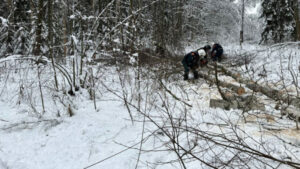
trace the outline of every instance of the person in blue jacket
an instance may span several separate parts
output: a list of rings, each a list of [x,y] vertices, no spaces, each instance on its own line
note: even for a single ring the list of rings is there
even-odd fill
[[[213,61],[221,61],[222,57],[224,51],[222,46],[220,44],[216,43],[215,43],[212,48],[211,55]]]
[[[199,50],[197,51],[193,51],[185,55],[182,61],[182,62],[184,69],[184,80],[188,80],[188,74],[191,69],[194,75],[194,79],[198,79],[199,77],[199,75],[196,69],[200,66],[200,54],[201,56],[201,57],[206,55],[205,51],[203,50]]]

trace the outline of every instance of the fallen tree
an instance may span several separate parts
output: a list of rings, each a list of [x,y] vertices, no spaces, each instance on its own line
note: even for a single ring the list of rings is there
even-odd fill
[[[216,72],[215,77],[213,77],[205,73],[200,71],[199,74],[203,79],[207,80],[211,83],[213,83],[217,85],[219,92],[223,99],[224,100],[218,99],[211,99],[210,102],[210,107],[217,108],[221,108],[226,110],[235,109],[240,109],[244,111],[257,110],[265,111],[265,107],[263,104],[259,103],[257,98],[255,95],[251,94],[247,94],[244,87],[235,85],[233,84],[218,80],[218,76]],[[228,89],[232,91],[233,92],[225,92],[218,87],[228,88],[226,89]],[[215,71],[217,70],[216,68]]]
[[[232,77],[234,79],[238,82],[244,84],[245,84],[246,87],[254,91],[255,92],[259,92],[272,99],[276,101],[281,101],[289,105],[292,105],[296,107],[300,108],[300,98],[296,96],[285,93],[282,93],[282,91],[269,87],[263,86],[249,79],[243,77],[238,73],[232,72],[234,71],[229,70],[222,65],[220,64],[218,64],[218,66],[222,71],[225,74]]]

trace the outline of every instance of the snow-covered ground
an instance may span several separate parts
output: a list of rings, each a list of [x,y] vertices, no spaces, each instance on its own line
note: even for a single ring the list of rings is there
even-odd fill
[[[149,70],[142,70],[142,81],[136,79],[137,69],[129,68],[106,67],[99,65],[94,67],[94,74],[99,70],[96,75],[96,110],[87,89],[81,89],[74,97],[62,94],[68,90],[66,81],[60,76],[59,80],[61,91],[57,92],[54,89],[54,82],[52,70],[50,65],[42,67],[41,83],[45,105],[45,111],[43,113],[36,66],[27,63],[9,62],[9,65],[0,64],[0,169],[82,169],[86,167],[98,169],[115,169],[146,168],[167,169],[182,168],[177,155],[172,150],[172,144],[166,133],[172,133],[172,129],[167,127],[179,119],[184,117],[188,120],[185,124],[200,130],[205,133],[228,133],[228,137],[234,137],[234,130],[249,146],[270,154],[279,159],[299,162],[300,150],[300,132],[295,129],[295,123],[285,118],[280,119],[280,112],[274,109],[275,103],[267,99],[263,100],[268,104],[265,112],[253,111],[244,114],[248,123],[244,121],[241,110],[229,110],[213,109],[209,107],[209,99],[221,98],[215,86],[211,86],[201,79],[194,83],[185,82],[180,79],[170,81],[162,81],[167,89],[173,93],[179,100],[161,88],[161,86],[152,79],[155,74]],[[273,53],[263,47],[259,47],[265,51],[256,55],[254,64],[250,66],[257,70],[265,67],[269,79],[275,81],[280,77],[280,59],[287,66],[290,53],[298,56],[298,50],[291,52],[286,51]],[[198,144],[195,150],[204,161],[212,163],[215,158],[216,154],[221,154],[218,158],[224,159],[229,158],[235,152],[212,144],[192,134],[188,135],[181,130],[183,134],[178,137],[186,149],[190,149],[190,141]],[[187,169],[210,168],[196,160],[187,160]],[[225,46],[225,51],[230,54],[241,53],[239,47]],[[251,159],[248,165],[252,168],[266,167],[261,163]],[[125,97],[130,103],[129,107],[133,115],[134,123],[131,122],[128,110],[124,102]],[[299,62],[300,57],[293,57],[293,71]],[[242,52],[252,51],[258,47],[248,45]],[[277,166],[278,164],[271,160],[265,159],[270,166]],[[69,118],[68,107],[75,113]],[[160,126],[170,131],[162,132]],[[239,70],[244,71],[246,67],[240,67]],[[140,106],[141,113],[135,109]],[[140,92],[140,105],[138,100]],[[173,120],[167,115],[172,115]],[[142,114],[146,115],[145,120]],[[139,151],[141,146],[143,151]],[[193,107],[186,106],[188,104]]]

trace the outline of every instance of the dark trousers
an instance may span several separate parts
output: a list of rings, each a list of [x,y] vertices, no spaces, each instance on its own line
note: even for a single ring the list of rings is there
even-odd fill
[[[197,70],[197,69],[199,66],[200,65],[190,66],[189,66],[183,62],[182,61],[184,68],[184,79],[187,80],[188,79],[188,75],[190,70],[193,72],[195,80],[196,79],[200,78],[199,77]]]

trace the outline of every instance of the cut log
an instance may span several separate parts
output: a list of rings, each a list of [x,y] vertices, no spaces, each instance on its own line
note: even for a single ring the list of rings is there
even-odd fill
[[[220,64],[218,64],[218,68],[222,69],[222,72],[229,76],[230,76],[236,80],[237,82],[245,84],[246,87],[254,91],[255,92],[259,92],[276,101],[282,101],[287,104],[292,105],[298,108],[300,108],[300,98],[296,96],[287,94],[282,94],[282,91],[269,87],[263,86],[252,81],[248,79],[241,77],[239,73],[236,73],[227,69],[223,66]]]
[[[222,81],[220,81],[220,79],[218,84],[222,87],[227,88],[234,92],[235,93],[239,94],[240,95],[244,94],[245,92],[245,88],[241,87],[242,86],[237,86],[233,84]],[[199,72],[200,77],[213,83],[216,84],[216,79],[213,77],[206,74],[202,72]]]
[[[240,86],[237,90],[237,94],[241,96],[242,95],[246,93],[245,88],[241,87]]]
[[[265,107],[264,105],[259,103],[257,99],[254,95],[246,95],[246,93],[245,88],[241,87],[242,86],[237,86],[233,84],[218,80],[218,85],[224,88],[226,88],[232,91],[234,93],[226,92],[220,92],[225,93],[222,97],[226,97],[222,99],[224,100],[211,99],[210,102],[210,107],[215,108],[219,108],[227,110],[234,109],[240,109],[244,111],[257,110],[265,111]],[[200,77],[201,77],[215,84],[217,84],[216,82],[216,78],[213,77],[208,75],[203,72],[199,72]]]
[[[218,99],[211,99],[210,102],[210,107],[213,108],[220,108],[225,110],[236,109],[237,109],[237,106],[235,106],[230,102],[224,100]]]
[[[238,109],[248,112],[246,111],[256,110],[265,111],[265,105],[261,103],[258,102],[256,98],[252,95],[234,96],[235,95],[229,96],[227,95],[229,94],[225,94],[229,97],[226,99],[230,100],[228,101],[217,99],[211,99],[210,102],[210,107],[215,108],[219,108],[227,110],[234,109]]]

